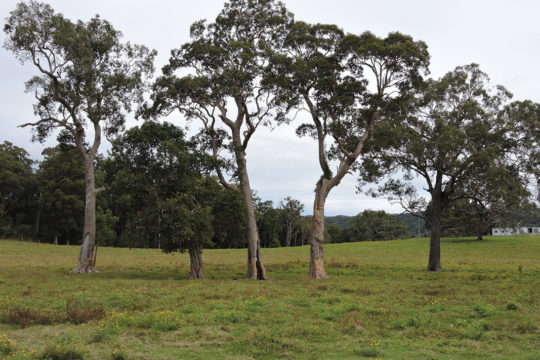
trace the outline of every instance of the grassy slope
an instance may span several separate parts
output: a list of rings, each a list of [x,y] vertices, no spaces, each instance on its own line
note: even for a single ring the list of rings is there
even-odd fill
[[[189,258],[184,254],[166,255],[155,250],[100,248],[97,266],[102,273],[89,275],[68,275],[78,254],[78,247],[24,243],[0,240],[0,358],[13,351],[15,359],[34,358],[52,344],[61,349],[72,349],[90,359],[107,359],[114,350],[118,358],[145,359],[209,359],[213,358],[252,359],[270,358],[329,359],[374,357],[392,359],[538,359],[540,344],[540,315],[538,311],[540,283],[540,237],[493,237],[480,242],[463,239],[444,239],[442,243],[442,262],[445,272],[437,274],[422,272],[427,262],[428,243],[426,239],[365,243],[326,245],[326,268],[331,278],[323,281],[306,280],[309,247],[263,249],[263,258],[271,280],[266,282],[235,280],[245,274],[246,250],[211,250],[203,252],[206,280],[188,282]],[[65,321],[66,305],[68,299],[83,307],[108,309],[104,319],[79,325]],[[16,308],[34,309],[51,316],[53,324],[22,327],[8,323],[6,314]]]

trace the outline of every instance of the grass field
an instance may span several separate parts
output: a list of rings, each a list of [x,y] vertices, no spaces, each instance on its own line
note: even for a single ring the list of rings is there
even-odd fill
[[[0,240],[0,358],[15,359],[354,359],[362,358],[407,359],[540,359],[540,237],[489,237],[482,242],[465,239],[442,239],[442,273],[423,272],[427,263],[428,239],[327,245],[325,249],[328,280],[306,280],[310,247],[263,249],[263,259],[271,279],[265,282],[241,280],[245,272],[246,250],[208,250],[203,253],[206,280],[188,280],[189,268],[188,257],[182,254],[166,255],[157,250],[100,248],[97,263],[100,274],[69,275],[79,251],[77,246],[59,246]]]

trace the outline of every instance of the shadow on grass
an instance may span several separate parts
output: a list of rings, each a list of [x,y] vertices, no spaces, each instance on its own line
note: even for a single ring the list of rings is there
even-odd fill
[[[485,239],[471,238],[449,238],[445,239],[440,239],[448,243],[457,243],[455,244],[462,243],[485,243],[490,242]]]

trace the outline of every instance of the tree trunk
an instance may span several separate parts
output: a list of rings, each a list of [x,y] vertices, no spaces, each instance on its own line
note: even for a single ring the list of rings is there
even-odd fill
[[[54,245],[58,245],[58,235],[55,234],[54,237],[53,241]]]
[[[287,221],[286,232],[286,247],[290,247],[291,246],[292,228],[293,227],[291,222]]]
[[[242,147],[239,130],[233,129],[233,145],[235,149],[235,156],[238,169],[238,175],[240,182],[240,191],[245,205],[246,217],[246,228],[248,247],[247,279],[257,280],[267,280],[266,272],[260,256],[260,241],[256,221],[255,208],[253,202],[252,191],[250,186],[246,163],[245,154]]]
[[[429,260],[428,265],[426,271],[432,271],[441,272],[442,270],[440,259],[440,242],[441,228],[442,206],[442,202],[441,195],[440,191],[434,190],[434,193],[432,195],[432,205],[431,228],[430,245]]]
[[[483,237],[483,233],[479,232],[477,235],[477,239],[478,241],[482,241],[484,240]]]
[[[190,264],[191,270],[190,279],[204,279],[203,272],[202,249],[200,248],[196,248],[194,249],[190,249],[189,252],[190,260]]]
[[[315,194],[315,198],[313,210],[313,214],[312,227],[310,235],[310,242],[311,246],[310,255],[310,269],[308,274],[308,278],[315,279],[324,279],[328,278],[324,268],[324,254],[323,250],[325,225],[324,212],[325,201],[328,194],[326,179],[322,178],[317,183]]]
[[[84,223],[84,227],[78,266],[72,270],[71,273],[91,273],[96,272],[94,265],[94,251],[96,231],[96,197],[98,192],[95,188],[95,183],[93,163],[92,161],[85,161],[86,189]]]

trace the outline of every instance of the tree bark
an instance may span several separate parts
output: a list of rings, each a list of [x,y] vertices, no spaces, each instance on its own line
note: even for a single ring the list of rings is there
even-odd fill
[[[442,270],[440,258],[440,242],[441,228],[442,206],[441,191],[437,188],[433,190],[432,197],[432,208],[431,225],[430,248],[428,265],[426,270],[429,271],[441,272]]]
[[[315,279],[324,279],[328,278],[324,268],[324,253],[323,249],[324,243],[324,234],[325,228],[324,209],[326,198],[328,194],[328,190],[327,179],[321,178],[318,182],[316,187],[313,211],[312,229],[310,235],[310,242],[311,246],[310,255],[310,269],[308,274],[308,278]]]
[[[233,128],[233,144],[235,151],[235,156],[238,169],[238,176],[240,183],[240,192],[245,204],[246,220],[246,231],[248,247],[247,279],[256,280],[267,280],[266,272],[260,256],[260,241],[256,221],[255,209],[247,169],[247,165],[244,151],[242,145],[239,128]]]
[[[190,260],[190,264],[191,270],[190,279],[204,279],[203,272],[202,250],[199,246],[199,248],[191,249],[189,251]]]
[[[94,251],[96,231],[96,199],[98,191],[95,188],[95,183],[93,161],[85,161],[85,174],[86,178],[85,185],[86,194],[85,199],[84,225],[82,241],[78,265],[70,273],[91,273],[96,272],[94,265]]]

